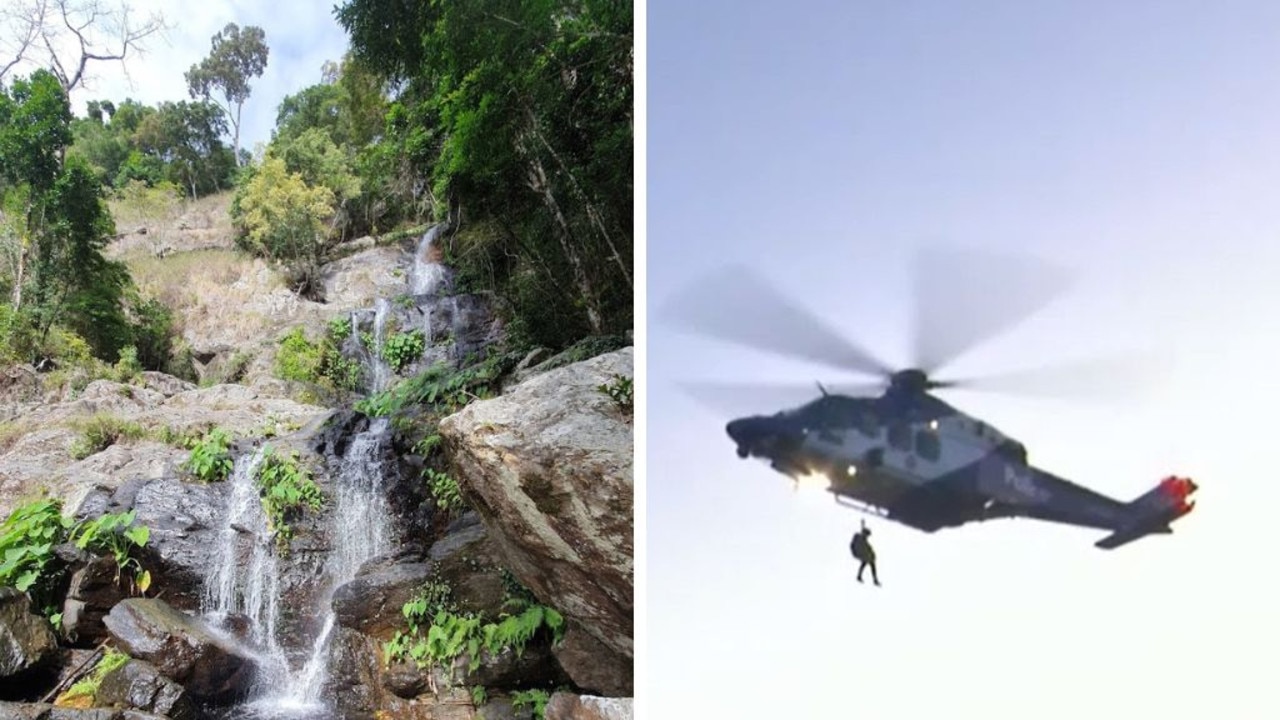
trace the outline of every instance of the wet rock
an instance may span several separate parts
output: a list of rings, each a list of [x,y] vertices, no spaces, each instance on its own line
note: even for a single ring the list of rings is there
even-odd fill
[[[398,663],[387,668],[383,675],[382,685],[397,696],[406,699],[411,699],[425,692],[428,688],[428,677],[414,665]]]
[[[27,703],[12,703],[0,702],[0,720],[170,720],[163,716],[140,711],[103,708],[85,709],[78,709],[57,707],[51,704]]]
[[[26,594],[11,587],[0,587],[0,684],[16,688],[24,676],[39,670],[57,657],[57,640],[48,622],[43,618],[31,612],[30,600]]]
[[[102,706],[126,707],[166,716],[172,720],[196,720],[198,716],[196,706],[185,689],[162,675],[155,666],[143,661],[133,660],[109,673],[103,678],[95,697],[95,704]]]
[[[537,375],[495,399],[475,402],[440,423],[440,431],[466,497],[497,541],[509,569],[544,602],[562,612],[571,628],[578,627],[598,642],[595,654],[559,653],[560,662],[579,688],[602,694],[625,696],[631,694],[633,651],[633,436],[631,422],[597,386],[611,382],[614,375],[632,376],[632,350],[627,348]]]
[[[107,634],[102,619],[113,606],[128,595],[117,579],[119,571],[113,557],[99,555],[72,572],[66,599],[62,610],[63,632],[78,647],[93,647],[105,639]]]
[[[78,518],[96,517],[106,513],[136,512],[135,522],[151,529],[148,543],[140,553],[144,567],[152,573],[152,594],[163,593],[168,603],[183,610],[194,610],[199,606],[201,588],[212,566],[212,554],[219,538],[228,487],[225,483],[188,483],[173,479],[129,481],[114,490],[98,489],[91,491],[75,513]]]
[[[381,568],[375,565],[371,573],[357,575],[354,579],[335,590],[332,605],[337,621],[341,625],[381,639],[388,639],[395,630],[403,627],[404,619],[401,610],[403,605],[412,599],[431,575],[431,565],[424,563],[407,563]]]
[[[329,679],[326,694],[336,710],[339,717],[355,720],[374,720],[376,711],[384,708],[389,701],[382,691],[379,682],[380,651],[375,642],[366,636],[343,627],[337,627],[334,631],[334,637],[330,656]],[[391,713],[388,717],[403,717]]]
[[[554,653],[561,666],[569,671],[575,684],[580,688],[597,693],[609,693],[615,688],[618,695],[631,686],[634,671],[632,659],[612,652],[594,635],[585,631],[574,622],[569,621],[561,643],[554,648]]]
[[[429,557],[436,576],[450,587],[452,599],[457,603],[459,610],[485,613],[495,617],[501,609],[507,591],[501,573],[502,554],[500,549],[475,512],[468,512],[450,527],[445,536],[432,545]]]
[[[183,685],[194,700],[221,704],[241,699],[247,694],[256,669],[253,660],[227,640],[214,634],[200,621],[177,610],[160,600],[133,598],[120,602],[103,620],[111,636],[121,648],[132,657],[150,662],[166,677]]]
[[[552,695],[545,709],[544,716],[545,720],[630,720],[633,716],[633,698],[623,698],[587,696],[558,692]]]

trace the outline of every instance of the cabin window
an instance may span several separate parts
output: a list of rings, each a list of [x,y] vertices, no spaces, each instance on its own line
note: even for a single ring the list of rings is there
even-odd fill
[[[903,450],[911,450],[911,431],[906,425],[900,424],[894,424],[889,428],[888,435],[888,441],[890,446],[896,449]]]
[[[938,435],[934,432],[930,430],[918,430],[915,437],[916,442],[915,445],[916,453],[922,458],[929,461],[937,461],[940,456],[940,441]]]

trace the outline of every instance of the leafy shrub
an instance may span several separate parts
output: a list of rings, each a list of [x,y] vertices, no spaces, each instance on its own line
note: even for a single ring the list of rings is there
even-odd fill
[[[445,671],[447,677],[452,677],[454,662],[464,653],[468,655],[468,671],[473,672],[481,665],[483,652],[493,656],[510,649],[520,656],[529,641],[543,629],[550,633],[552,644],[558,644],[563,638],[564,618],[552,608],[510,596],[507,604],[515,605],[518,612],[514,614],[505,613],[494,623],[475,613],[459,612],[451,600],[451,592],[446,584],[430,581],[420,594],[401,608],[408,625],[408,632],[397,631],[390,642],[384,643],[385,662],[412,661],[420,668],[437,667]]]
[[[633,412],[633,379],[615,373],[611,382],[599,385],[597,389],[611,398],[619,409],[627,413]]]
[[[52,549],[59,544],[70,541],[89,552],[110,554],[116,562],[118,574],[129,568],[134,570],[134,582],[137,589],[144,593],[150,583],[150,575],[133,555],[133,549],[143,547],[149,539],[149,528],[135,524],[135,513],[110,514],[77,523],[62,514],[61,500],[45,498],[22,505],[11,513],[0,528],[0,586],[11,586],[28,593],[36,607],[56,623],[60,620],[55,592],[65,568]]]
[[[323,507],[324,497],[319,487],[315,484],[310,471],[300,462],[296,451],[286,455],[279,454],[268,445],[264,450],[264,457],[257,471],[256,480],[261,492],[261,502],[280,549],[286,551],[293,534],[291,523],[306,508],[318,511]]]
[[[465,504],[460,488],[455,480],[446,473],[429,468],[424,468],[423,475],[427,479],[431,494],[435,501],[438,509],[446,512],[461,507]]]
[[[398,373],[405,367],[421,357],[425,347],[425,336],[419,329],[407,332],[394,334],[385,340],[379,354],[388,364],[394,373]]]
[[[232,438],[228,432],[220,428],[215,428],[192,448],[191,454],[182,466],[199,480],[206,483],[223,481],[231,474],[233,467],[233,459],[230,452]]]

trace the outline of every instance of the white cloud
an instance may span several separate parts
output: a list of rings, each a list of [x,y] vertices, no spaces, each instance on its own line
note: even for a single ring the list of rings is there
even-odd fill
[[[176,0],[131,0],[131,17],[140,20],[155,10],[163,14],[170,28],[163,37],[148,38],[146,55],[131,56],[125,67],[118,62],[98,62],[89,64],[87,86],[72,93],[73,108],[81,114],[89,99],[107,99],[117,102],[129,97],[149,105],[167,100],[177,101],[190,99],[183,74],[209,53],[212,36],[232,21],[241,27],[253,25],[263,28],[270,53],[265,73],[251,82],[252,93],[242,112],[241,146],[252,149],[255,142],[266,142],[270,137],[279,103],[286,96],[320,81],[322,64],[327,60],[338,60],[347,49],[347,36],[332,14],[333,4],[292,0],[264,3],[235,0],[202,0],[195,2]],[[27,64],[16,71],[27,75],[36,66]]]

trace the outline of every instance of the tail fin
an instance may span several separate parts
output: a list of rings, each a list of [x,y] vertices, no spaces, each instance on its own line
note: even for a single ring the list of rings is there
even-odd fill
[[[1172,534],[1171,523],[1191,512],[1195,506],[1195,501],[1188,499],[1198,488],[1197,484],[1189,478],[1170,476],[1161,481],[1156,487],[1128,504],[1131,519],[1128,523],[1118,528],[1111,534],[1095,543],[1096,548],[1114,549],[1150,534]]]

